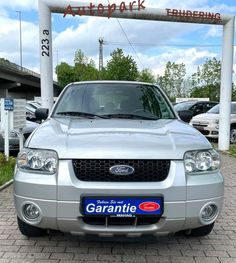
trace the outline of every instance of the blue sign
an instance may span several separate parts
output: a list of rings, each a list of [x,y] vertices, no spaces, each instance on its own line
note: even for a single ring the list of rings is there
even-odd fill
[[[14,100],[10,98],[6,98],[8,99],[4,99],[4,110],[11,111],[15,110],[14,109]]]
[[[124,217],[125,216],[130,217],[128,216],[144,215],[161,216],[163,212],[163,199],[160,197],[138,198],[116,198],[118,197],[110,198],[107,197],[103,198],[83,197],[83,211],[84,215],[99,215]]]

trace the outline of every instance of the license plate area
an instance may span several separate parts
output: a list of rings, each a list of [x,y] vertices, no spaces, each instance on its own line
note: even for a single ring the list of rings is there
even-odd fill
[[[150,217],[160,217],[163,213],[164,209],[163,202],[163,197],[159,196],[160,197],[83,197],[81,204],[81,213],[85,216],[94,217],[92,216],[100,217],[98,216],[107,217],[143,217],[141,216]]]

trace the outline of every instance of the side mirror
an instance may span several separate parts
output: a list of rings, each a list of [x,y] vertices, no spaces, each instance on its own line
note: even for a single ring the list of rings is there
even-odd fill
[[[181,110],[183,111],[178,111],[178,114],[181,120],[183,120],[185,122],[189,123],[193,116],[193,115],[192,111],[188,110]]]
[[[39,108],[37,109],[36,109],[35,113],[36,119],[40,120],[44,120],[47,119],[49,111],[47,108]]]

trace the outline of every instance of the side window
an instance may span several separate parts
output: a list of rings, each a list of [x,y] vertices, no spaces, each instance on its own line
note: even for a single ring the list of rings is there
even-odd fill
[[[199,103],[197,104],[192,107],[193,115],[196,115],[204,112],[204,108],[202,103]]]
[[[218,104],[216,103],[206,103],[206,111],[210,110],[210,109],[216,105]]]
[[[236,114],[236,104],[232,104],[231,109],[231,114]]]

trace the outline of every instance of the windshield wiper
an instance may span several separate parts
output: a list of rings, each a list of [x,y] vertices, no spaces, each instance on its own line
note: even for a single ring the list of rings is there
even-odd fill
[[[94,114],[85,112],[70,111],[67,111],[63,112],[57,112],[56,114],[60,115],[69,116],[75,116],[88,118],[92,119],[96,117],[106,119],[108,119],[108,117],[101,115]]]
[[[115,118],[130,119],[136,119],[151,120],[157,120],[160,118],[156,117],[150,117],[144,116],[133,114],[109,114],[105,115],[101,115],[108,118]]]

